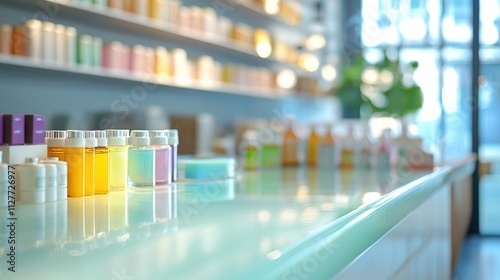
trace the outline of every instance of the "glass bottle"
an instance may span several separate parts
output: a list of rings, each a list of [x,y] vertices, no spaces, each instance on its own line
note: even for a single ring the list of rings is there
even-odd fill
[[[69,130],[67,133],[67,137],[65,143],[66,147],[65,152],[65,158],[68,165],[68,197],[80,197],[84,196],[85,192],[85,140],[83,131],[73,130]]]
[[[106,131],[106,135],[108,142],[108,156],[109,178],[109,191],[115,191],[124,190],[127,185],[128,147],[127,142],[128,134],[128,130],[113,129]]]
[[[155,179],[156,185],[161,185],[170,184],[172,181],[172,148],[168,144],[168,132],[165,130],[151,130],[150,133],[150,143],[155,149]]]
[[[241,162],[246,170],[257,170],[259,166],[260,158],[260,146],[258,142],[258,136],[257,131],[253,130],[246,130],[243,136],[243,141],[241,144],[242,158]]]
[[[85,131],[85,144],[86,142],[85,151],[85,196],[90,196],[95,194],[94,178],[95,176],[95,151],[97,144],[97,140],[95,137],[95,131]]]
[[[354,140],[353,132],[353,128],[350,124],[348,127],[348,132],[347,137],[343,139],[341,147],[340,162],[340,168],[343,169],[352,169],[354,166],[354,149],[353,149],[355,138]]]
[[[95,194],[105,194],[109,192],[109,177],[108,154],[108,142],[105,131],[95,131],[95,136],[97,140],[97,146],[95,150],[95,167],[94,182]]]
[[[132,130],[130,135],[129,142],[130,145],[128,151],[128,185],[134,187],[155,186],[155,149],[150,144],[149,132],[146,130]]]
[[[293,130],[293,120],[290,116],[287,120],[287,126],[285,132],[283,136],[282,153],[282,166],[289,167],[298,166],[299,162],[298,161],[298,139]]]
[[[260,166],[264,168],[275,168],[281,166],[281,148],[280,141],[279,137],[276,132],[269,130],[264,129],[260,131],[260,135],[268,135],[268,137],[261,137],[263,138],[261,146],[261,162]],[[270,132],[269,135],[265,131]]]
[[[318,153],[318,167],[329,168],[335,166],[335,142],[334,138],[332,134],[331,126],[327,124],[326,129],[325,135],[321,138],[319,142]]]
[[[168,143],[171,148],[171,166],[172,182],[176,182],[177,180],[178,175],[177,166],[177,160],[178,150],[177,146],[179,145],[179,141],[178,130],[174,129],[168,129],[170,130],[165,130],[167,131]]]
[[[311,131],[308,142],[308,166],[313,167],[317,165],[318,157],[318,144],[319,138],[314,125],[311,125]]]
[[[49,135],[46,139],[47,147],[47,157],[57,157],[60,161],[65,161],[65,140],[67,136],[67,132],[65,131],[51,130],[53,131],[49,131]]]

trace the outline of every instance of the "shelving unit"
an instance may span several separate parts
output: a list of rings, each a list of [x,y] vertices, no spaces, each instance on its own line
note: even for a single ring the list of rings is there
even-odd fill
[[[189,81],[184,83],[180,83],[171,78],[159,78],[155,76],[144,75],[140,76],[125,72],[119,72],[98,68],[82,67],[77,65],[73,67],[45,63],[42,61],[35,61],[29,58],[23,57],[10,56],[0,55],[0,65],[5,65],[9,66],[64,73],[76,75],[83,75],[89,77],[104,79],[110,79],[137,82],[152,83],[167,87],[181,89],[186,89],[214,93],[220,93],[234,95],[246,96],[264,99],[277,100],[287,98],[291,96],[299,96],[299,93],[288,91],[272,90],[227,84],[216,84],[208,85],[202,84],[196,81]]]
[[[104,28],[124,32],[130,32],[145,35],[157,39],[166,40],[193,45],[211,52],[217,52],[238,59],[256,59],[268,65],[278,65],[282,68],[287,68],[299,73],[303,73],[303,70],[296,66],[279,60],[272,56],[265,58],[260,57],[253,48],[244,45],[240,45],[224,38],[220,38],[215,34],[211,35],[188,28],[173,26],[164,22],[156,21],[146,17],[143,17],[120,10],[109,8],[100,9],[93,5],[88,5],[76,3],[72,1],[44,0],[37,1],[31,0],[7,0],[18,5],[35,7],[39,7],[39,1],[57,5],[57,16],[61,15],[82,22],[89,22],[96,23]],[[268,15],[258,9],[255,5],[247,4],[240,4],[244,11],[247,11],[271,21],[277,21],[293,29],[294,28],[275,16]]]
[[[234,12],[243,17],[250,17],[255,20],[260,22],[267,23],[277,24],[281,27],[302,34],[306,33],[307,31],[303,26],[299,25],[294,25],[287,22],[278,16],[274,15],[270,15],[265,12],[262,7],[260,7],[255,4],[250,3],[247,1],[238,1],[241,2],[237,4],[231,12]]]

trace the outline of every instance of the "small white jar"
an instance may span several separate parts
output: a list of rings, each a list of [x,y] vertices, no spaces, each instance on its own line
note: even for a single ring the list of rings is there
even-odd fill
[[[25,163],[18,166],[16,172],[18,179],[17,186],[18,186],[17,190],[19,193],[19,198],[21,203],[45,203],[46,179],[46,170],[45,165],[38,163],[38,158],[26,158]]]

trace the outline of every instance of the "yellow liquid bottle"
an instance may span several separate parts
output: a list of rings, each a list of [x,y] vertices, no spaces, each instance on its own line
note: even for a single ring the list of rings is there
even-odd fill
[[[48,137],[46,138],[47,148],[47,157],[51,158],[55,158],[56,157],[61,161],[65,161],[65,140],[67,135],[66,131],[62,131],[52,130],[51,132],[50,130]]]
[[[128,150],[127,140],[128,136],[128,130],[107,130],[108,146],[108,155],[109,177],[109,191],[116,191],[125,190],[127,183]]]
[[[109,192],[109,184],[108,149],[108,144],[105,132],[103,131],[96,131],[97,145],[95,152],[95,167],[94,182],[95,194],[105,194]]]
[[[312,167],[316,166],[318,160],[317,156],[318,152],[318,144],[319,138],[317,134],[316,133],[314,126],[311,127],[311,132],[308,143],[308,165]]]
[[[85,196],[90,196],[95,194],[94,186],[95,166],[95,149],[97,145],[97,140],[95,137],[95,131],[85,131],[85,140],[86,144],[85,151]]]
[[[343,140],[340,158],[340,168],[343,169],[352,169],[354,166],[354,151],[353,146],[355,141],[353,133],[353,127],[349,125],[348,129],[348,133],[347,137]]]
[[[68,165],[68,197],[80,197],[84,196],[85,192],[85,144],[84,131],[79,131],[71,130],[67,132],[67,137],[65,143],[66,147],[65,152],[65,159]]]

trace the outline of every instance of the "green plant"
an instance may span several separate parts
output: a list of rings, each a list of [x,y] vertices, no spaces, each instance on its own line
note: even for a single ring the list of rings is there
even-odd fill
[[[371,115],[381,115],[401,118],[420,109],[423,103],[421,88],[413,81],[413,74],[418,67],[418,62],[411,62],[403,68],[398,60],[390,60],[386,52],[384,52],[384,56],[382,60],[375,64],[368,63],[360,53],[343,71],[342,79],[338,85],[331,90],[332,94],[340,99],[345,108],[359,112],[361,108],[368,109]]]

